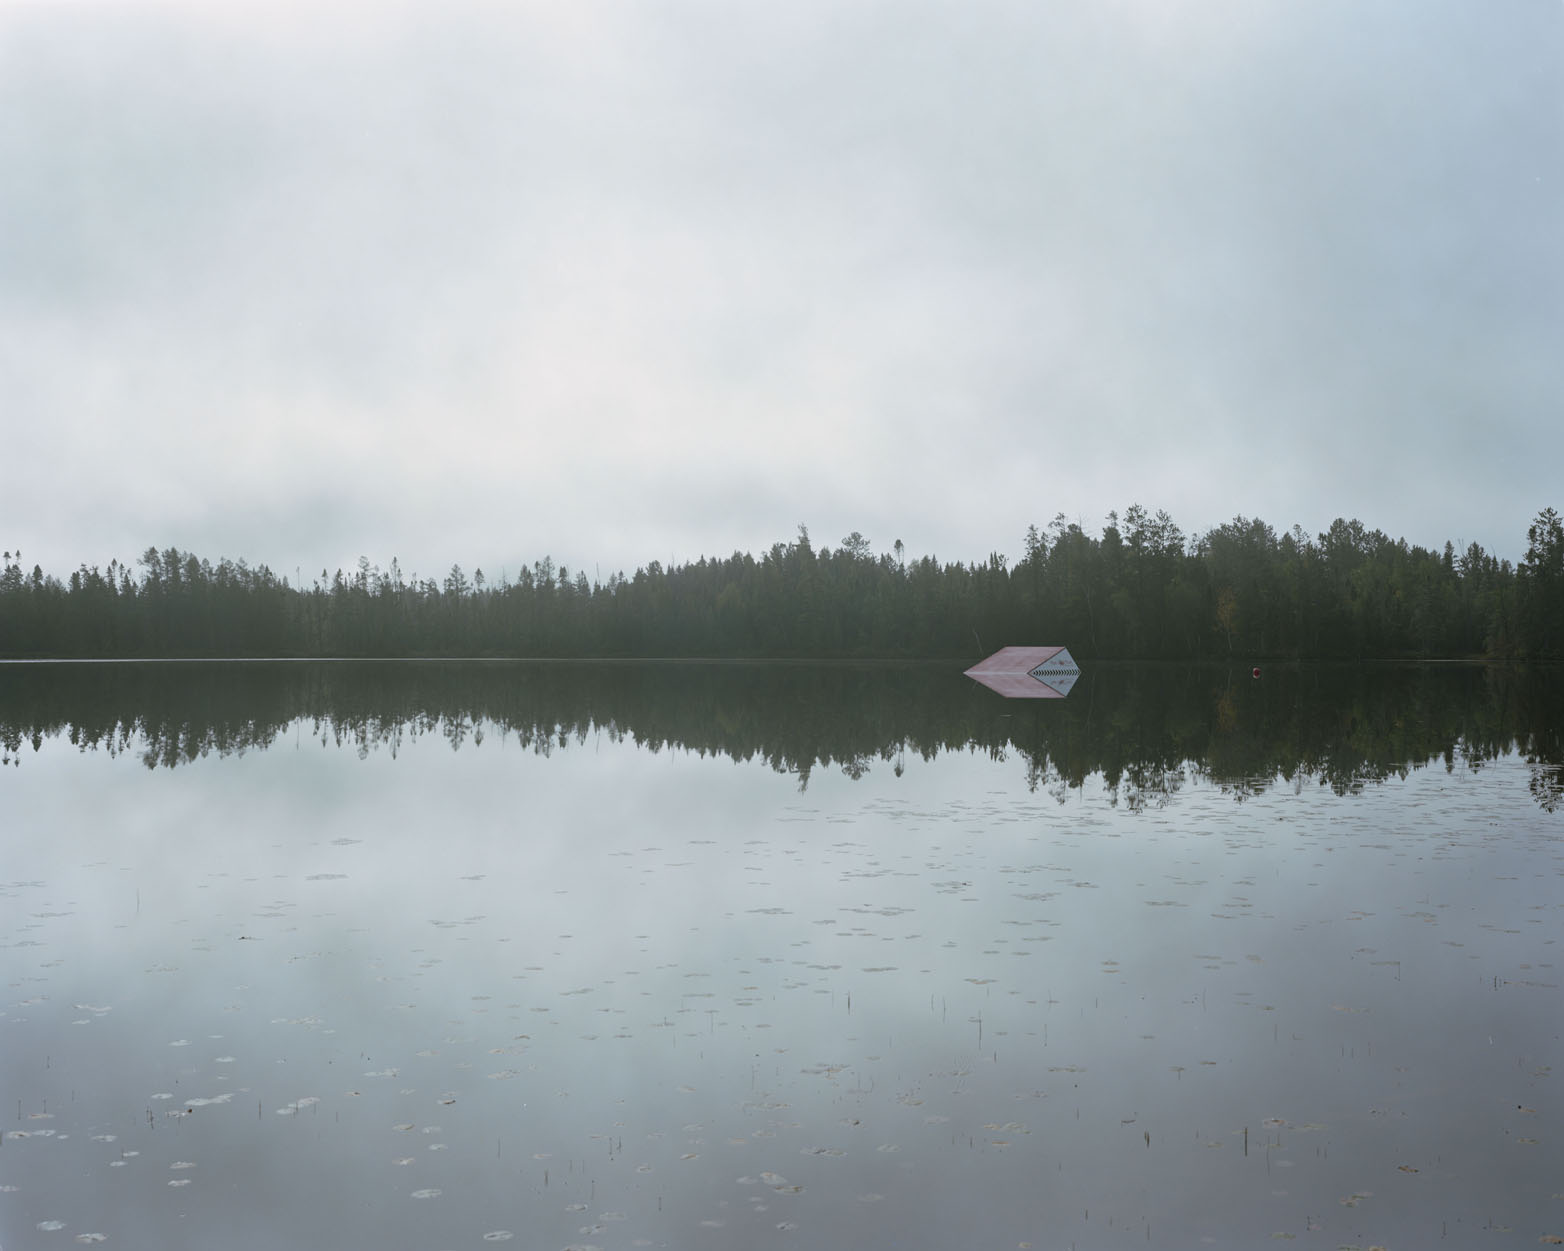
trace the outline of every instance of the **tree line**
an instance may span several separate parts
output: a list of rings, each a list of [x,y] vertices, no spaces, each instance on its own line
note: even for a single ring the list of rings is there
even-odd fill
[[[899,540],[883,554],[855,530],[833,548],[813,545],[806,527],[765,551],[663,566],[657,561],[600,582],[545,558],[498,582],[454,564],[443,579],[405,577],[395,558],[385,570],[362,556],[353,570],[292,583],[266,566],[148,547],[133,567],[116,560],[56,577],[7,550],[0,579],[0,655],[11,657],[378,657],[401,656],[798,658],[977,658],[1006,644],[1063,644],[1078,657],[1156,660],[1470,658],[1564,660],[1564,520],[1546,507],[1528,528],[1526,557],[1516,566],[1472,544],[1433,551],[1341,518],[1314,537],[1241,516],[1191,539],[1164,513],[1135,505],[1109,515],[1097,534],[1062,516],[1026,531],[1022,558],[947,563],[929,555],[910,560]]]

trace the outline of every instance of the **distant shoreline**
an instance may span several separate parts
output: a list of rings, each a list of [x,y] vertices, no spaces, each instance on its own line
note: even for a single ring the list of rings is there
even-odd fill
[[[954,668],[973,664],[973,658],[927,657],[923,658],[887,657],[758,657],[488,656],[406,656],[298,656],[0,657],[0,665],[315,664],[399,664],[430,663],[520,665],[671,665],[855,667]],[[1258,660],[1261,669],[1313,666],[1392,666],[1515,667],[1516,660],[1490,657],[1363,658],[1350,659],[1310,658]],[[1248,658],[1173,660],[1103,657],[1084,662],[1094,668],[1108,667],[1250,669],[1258,662]]]
[[[813,546],[807,531],[756,556],[745,553],[664,568],[659,562],[597,582],[545,559],[495,583],[455,564],[443,579],[405,579],[395,559],[386,571],[361,558],[354,570],[296,587],[266,567],[148,548],[135,567],[79,568],[63,581],[7,552],[0,574],[0,655],[16,659],[435,659],[908,661],[982,659],[1005,645],[1064,644],[1079,661],[1199,662],[1564,660],[1564,517],[1547,507],[1529,529],[1527,555],[1518,567],[1475,544],[1429,550],[1340,518],[1315,538],[1242,517],[1190,539],[1166,515],[1133,507],[1094,535],[1060,516],[1044,531],[1028,528],[1023,558],[1013,566],[999,554],[968,564],[909,558],[901,545],[881,555],[856,531],[834,548]]]

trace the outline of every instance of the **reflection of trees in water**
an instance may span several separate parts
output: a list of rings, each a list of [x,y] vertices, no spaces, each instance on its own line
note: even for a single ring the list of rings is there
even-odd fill
[[[1525,689],[1515,696],[1523,706],[1518,715],[1524,719],[1526,731],[1521,737],[1519,749],[1529,767],[1529,790],[1536,801],[1545,811],[1556,812],[1564,803],[1564,730],[1558,705],[1564,692],[1555,686]]]
[[[603,736],[651,751],[680,750],[756,762],[797,777],[802,790],[816,769],[837,768],[854,780],[887,763],[899,777],[908,754],[931,760],[942,751],[974,750],[1019,763],[1031,788],[1062,800],[1095,779],[1113,802],[1135,810],[1164,806],[1196,778],[1219,785],[1239,800],[1284,785],[1320,784],[1343,796],[1425,766],[1477,768],[1502,755],[1519,751],[1531,767],[1531,793],[1551,812],[1564,801],[1564,736],[1560,730],[1560,676],[1461,666],[1277,666],[1260,679],[1218,667],[1099,666],[1088,670],[1067,701],[1005,701],[971,682],[952,665],[841,665],[666,662],[381,662],[365,661],[0,666],[0,739],[7,761],[18,761],[23,745],[61,737],[81,749],[136,754],[151,769],[266,748],[288,736],[370,753],[434,736],[458,750],[497,733],[544,757]]]
[[[1536,802],[1547,812],[1556,812],[1564,798],[1564,768],[1557,764],[1540,764],[1534,761],[1529,761],[1532,766],[1529,782],[1529,790]]]

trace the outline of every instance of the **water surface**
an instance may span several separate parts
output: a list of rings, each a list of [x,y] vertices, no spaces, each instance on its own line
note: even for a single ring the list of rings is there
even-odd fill
[[[1564,867],[1557,726],[1549,691],[1487,670],[1279,670],[1258,681],[1216,670],[1099,670],[1059,705],[1010,705],[942,667],[405,665],[6,666],[0,676],[6,850],[0,930],[7,992],[0,1015],[0,1245],[456,1248],[510,1240],[529,1247],[1251,1246],[1271,1237],[1316,1246],[1526,1246],[1564,1232],[1555,1065],[1563,1017],[1556,960]]]

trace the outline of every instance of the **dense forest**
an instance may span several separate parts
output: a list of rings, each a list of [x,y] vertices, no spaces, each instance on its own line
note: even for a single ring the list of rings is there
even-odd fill
[[[136,563],[79,568],[63,580],[7,551],[0,580],[0,655],[11,657],[310,657],[469,656],[528,657],[977,658],[1005,644],[1065,644],[1080,659],[1205,660],[1239,658],[1375,659],[1451,657],[1564,660],[1564,520],[1546,507],[1528,529],[1526,555],[1518,567],[1472,545],[1431,551],[1340,518],[1312,539],[1298,527],[1280,534],[1262,520],[1241,518],[1188,538],[1169,516],[1133,505],[1093,534],[1059,514],[1046,529],[1028,528],[1021,559],[944,563],[932,556],[908,558],[900,541],[883,554],[855,530],[835,547],[814,547],[806,528],[758,556],[742,552],[665,568],[658,562],[596,582],[547,558],[497,581],[454,565],[442,580],[405,576],[395,558],[385,570],[361,557],[352,572],[322,573],[306,587],[243,560],[213,562],[177,549],[147,549]]]

